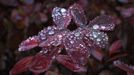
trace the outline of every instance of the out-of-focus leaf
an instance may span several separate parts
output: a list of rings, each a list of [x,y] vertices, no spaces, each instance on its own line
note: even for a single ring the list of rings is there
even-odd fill
[[[128,23],[132,25],[134,29],[134,17],[132,17],[128,19]]]
[[[128,71],[127,75],[134,75],[134,73],[129,73]]]
[[[121,40],[118,40],[116,41],[110,46],[109,51],[109,55],[111,55],[120,51],[118,50],[122,47]]]
[[[17,10],[12,10],[11,14],[11,18],[12,22],[16,23],[16,28],[20,29],[24,29],[25,28],[24,21],[24,16],[23,18]]]
[[[59,70],[56,66],[52,66],[50,70],[46,71],[45,75],[62,75],[59,71]]]
[[[40,53],[36,55],[33,59],[29,66],[29,70],[35,73],[41,73],[47,70],[50,66],[52,62],[52,61],[51,57],[48,57],[44,55],[41,53]]]
[[[0,0],[0,3],[6,6],[17,6],[18,4],[17,0]]]
[[[127,18],[128,17],[132,17],[130,16],[134,15],[134,8],[133,7],[127,8],[118,7],[116,9],[121,12],[120,13],[123,17]]]
[[[124,63],[119,60],[117,60],[113,62],[113,65],[121,69],[122,70],[126,71],[128,75],[134,75],[134,66],[130,65],[128,65]]]
[[[44,13],[39,13],[39,18],[41,22],[46,22],[48,19],[47,15]]]
[[[33,56],[30,56],[26,57],[17,62],[14,67],[10,70],[10,75],[16,75],[20,73],[28,70],[28,66],[31,62],[31,61],[33,58]]]
[[[129,3],[130,0],[117,0],[118,2],[123,3]]]
[[[82,8],[86,10],[87,6],[88,6],[89,2],[88,0],[78,0],[78,5],[79,3],[82,7]]]
[[[78,4],[73,4],[73,5],[69,7],[69,11],[72,16],[73,19],[78,26],[82,26],[87,24],[87,19],[84,12],[83,8]]]
[[[34,2],[34,0],[19,0],[22,2],[26,4],[33,4]]]
[[[111,71],[107,70],[103,70],[103,71],[98,74],[101,75],[113,75],[113,73]]]
[[[94,48],[91,50],[91,55],[96,59],[100,61],[102,61],[102,60],[104,57],[104,53],[99,47],[97,48],[98,47]]]
[[[48,71],[44,74],[47,75],[60,75],[62,74],[58,73],[52,71]]]
[[[128,55],[127,53],[122,54],[124,53],[116,55],[115,55],[108,60],[106,61],[109,62],[113,61],[122,57],[124,57]]]

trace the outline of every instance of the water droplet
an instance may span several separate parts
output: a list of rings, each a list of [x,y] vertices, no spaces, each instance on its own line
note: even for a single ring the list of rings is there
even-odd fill
[[[61,44],[62,42],[59,40],[55,41],[52,43],[54,46],[57,46]]]
[[[42,49],[40,52],[41,53],[43,53]]]
[[[62,35],[58,35],[59,39],[60,38],[64,37]]]
[[[78,32],[77,32],[74,34],[76,37],[81,35],[80,34],[79,32]]]
[[[22,51],[22,47],[19,47],[18,51]]]
[[[101,39],[99,38],[97,38],[97,41],[101,41]]]
[[[50,30],[48,33],[49,35],[53,35],[54,34],[54,30]]]
[[[49,30],[53,29],[49,26],[46,28]]]
[[[70,43],[73,44],[75,42],[71,40]]]
[[[41,36],[41,40],[45,40],[46,38],[46,36]]]
[[[53,56],[52,59],[55,59],[57,57]]]
[[[99,27],[99,25],[95,25],[94,24],[93,29],[98,29]]]
[[[66,12],[66,9],[62,8],[61,11],[62,13]]]
[[[96,38],[98,36],[95,34],[93,34],[93,37]]]
[[[106,27],[105,26],[101,26],[101,29],[105,29]]]
[[[80,44],[81,47],[84,47],[84,45]]]

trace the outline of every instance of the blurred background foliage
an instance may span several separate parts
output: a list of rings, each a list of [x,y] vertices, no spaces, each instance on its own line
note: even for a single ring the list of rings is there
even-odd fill
[[[117,21],[119,25],[116,27],[115,31],[109,33],[110,41],[109,43],[114,43],[112,42],[118,39],[122,40],[123,45],[123,49],[121,49],[129,54],[125,59],[124,57],[123,61],[129,64],[134,65],[134,16],[134,0],[0,0],[0,75],[8,75],[9,71],[17,61],[26,56],[35,54],[35,52],[39,50],[36,47],[35,49],[28,52],[18,52],[18,46],[22,40],[23,40],[30,36],[37,34],[43,28],[53,24],[52,21],[51,13],[52,9],[56,6],[64,7],[66,8],[70,6],[71,4],[75,3],[79,3],[84,9],[89,21],[95,17],[102,14],[107,14],[116,17]],[[124,72],[119,69],[110,69],[106,67],[102,67],[104,68],[100,70],[96,70],[103,66],[99,64],[95,61],[96,60],[90,59],[90,66],[91,64],[94,66],[93,69],[89,68],[89,71],[85,74],[85,73],[80,75],[115,75],[121,74],[124,75]],[[68,70],[61,65],[54,63],[57,64],[53,66],[53,68],[46,72],[46,75],[79,75],[81,74],[75,73],[74,73]],[[29,72],[28,75],[30,74]]]

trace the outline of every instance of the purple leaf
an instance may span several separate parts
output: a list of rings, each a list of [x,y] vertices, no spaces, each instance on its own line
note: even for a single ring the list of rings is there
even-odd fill
[[[118,7],[116,8],[124,18],[126,18],[130,17],[134,15],[134,8],[133,7],[127,8]]]
[[[17,50],[21,51],[25,51],[33,48],[37,46],[38,46],[39,42],[38,36],[33,36],[31,37],[30,37],[24,41],[19,45],[19,49]]]
[[[77,31],[73,31],[75,32],[72,32],[66,36],[66,37],[64,41],[64,45],[66,49],[68,54],[70,55],[68,56],[72,56],[70,57],[74,60],[73,61],[78,63],[82,65],[85,65],[87,61],[88,57],[90,54],[85,44],[82,39],[83,38],[83,34],[80,33],[82,32]]]
[[[49,36],[54,36],[52,35],[56,34],[57,31],[59,31],[57,27],[53,26],[47,26],[49,27],[45,28],[38,33],[38,34],[40,41],[46,41],[47,40]]]
[[[98,31],[98,30],[91,29],[89,33],[88,32],[86,36],[90,39],[93,40],[94,43],[98,46],[102,48],[106,48],[106,47],[108,44],[108,37],[106,33]]]
[[[67,32],[69,33],[65,35],[67,36],[65,37],[63,42],[66,48],[70,50],[71,49],[78,47],[80,48],[81,47],[80,44],[84,44],[83,43],[82,39],[84,34],[80,33],[82,32],[78,30],[71,32]]]
[[[90,21],[88,26],[94,29],[102,30],[106,31],[113,30],[115,27],[116,21],[113,17],[105,15],[103,15],[96,17],[96,18],[91,21]]]
[[[90,55],[88,50],[86,49],[87,50],[83,49],[76,49],[78,50],[75,49],[73,50],[68,51],[69,57],[70,55],[74,62],[75,62],[81,65],[83,65],[87,64],[88,58]]]
[[[63,29],[67,28],[67,27],[69,24],[71,20],[71,17],[68,11],[64,8],[55,7],[52,12],[52,17],[54,22],[59,28]]]
[[[78,26],[82,26],[87,24],[87,19],[84,12],[83,8],[78,4],[73,4],[73,5],[69,7],[70,14],[72,15],[73,19]]]
[[[41,47],[48,46],[52,45],[57,46],[62,44],[62,41],[65,36],[68,32],[68,30],[63,30],[61,31],[57,28],[53,27],[49,27],[49,29],[48,27],[46,31],[45,29],[40,32],[39,34],[40,38],[42,41],[39,45]],[[44,39],[44,40],[43,41],[43,39]]]

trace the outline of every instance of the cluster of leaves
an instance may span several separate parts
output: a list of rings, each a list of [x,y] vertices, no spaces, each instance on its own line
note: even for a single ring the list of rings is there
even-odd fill
[[[93,39],[92,37],[88,38],[88,41],[86,40],[84,41],[86,44],[90,42],[90,43],[94,42],[95,48],[98,48],[97,49],[90,51],[87,58],[88,58],[85,62],[83,66],[82,64],[83,69],[87,69],[86,73],[82,74],[83,75],[105,75],[103,74],[114,75],[119,74],[126,75],[126,73],[129,75],[133,75],[133,67],[134,63],[133,59],[134,55],[133,49],[134,51],[134,34],[131,33],[134,32],[134,1],[132,0],[76,0],[0,0],[0,23],[1,21],[0,28],[0,69],[1,75],[8,75],[9,73],[9,69],[11,74],[23,72],[22,74],[24,75],[25,73],[29,75],[30,71],[34,71],[34,74],[38,74],[36,70],[43,72],[45,71],[45,75],[76,75],[79,73],[74,73],[72,69],[73,66],[75,70],[76,68],[76,62],[74,65],[74,59],[78,59],[74,57],[79,54],[81,53],[78,52],[70,54],[71,52],[67,50],[66,52],[66,47],[73,48],[77,46],[77,44],[76,44],[69,46],[67,44],[61,45],[57,49],[62,48],[60,54],[65,55],[69,55],[73,61],[73,62],[68,59],[63,59],[67,57],[60,57],[59,61],[56,59],[56,61],[54,60],[50,60],[44,56],[44,55],[50,58],[49,53],[52,55],[57,52],[52,52],[52,54],[48,51],[48,55],[44,54],[45,50],[49,50],[56,49],[53,45],[53,47],[46,47],[41,50],[38,47],[34,48],[33,47],[37,46],[41,47],[45,45],[48,45],[49,43],[42,42],[42,45],[39,38],[35,41],[31,40],[29,40],[33,42],[31,43],[27,43],[27,47],[24,46],[21,48],[19,50],[23,51],[26,48],[33,48],[33,49],[27,52],[19,52],[18,49],[18,45],[20,42],[28,37],[33,35],[43,33],[43,35],[37,36],[39,35],[36,35],[37,38],[47,36],[47,39],[52,36],[48,35],[44,35],[43,31],[43,30],[51,28],[54,29],[55,34],[61,34],[65,32],[63,31],[57,30],[57,28],[62,28],[66,30],[67,38],[68,38],[75,33],[86,29],[87,26],[88,30],[98,27],[93,24],[102,23],[103,20],[105,24],[109,24],[113,23],[113,20],[107,21],[110,19],[104,19],[104,17],[107,18],[106,13],[107,14],[113,17],[116,22],[116,24],[118,24],[114,30],[106,31],[108,30],[95,29],[95,31],[91,31],[97,33],[101,33],[101,35],[105,35],[105,37],[108,37],[108,41],[103,40],[101,36],[100,36],[96,38],[101,38],[102,42],[98,42],[102,44],[97,44],[97,39]],[[66,8],[75,3],[77,3],[81,5],[81,6],[85,9],[81,11],[83,15],[81,16],[80,13],[76,14],[73,14],[78,12],[76,11],[72,11],[70,16],[64,18],[60,17],[60,21],[53,18],[55,16],[51,17],[51,13],[53,12],[53,8],[58,7],[56,8],[65,7],[61,9],[63,9],[67,10],[70,14],[70,8],[68,9],[64,9]],[[47,63],[52,63],[47,65],[49,68],[45,69],[47,66],[42,64],[43,61]],[[97,22],[95,19],[102,17],[97,15],[105,15],[100,20],[99,18]],[[74,38],[72,38],[73,41],[80,42],[80,40],[74,40]],[[42,70],[37,66],[44,66]],[[69,39],[66,39],[64,43],[69,42]],[[38,60],[40,63],[39,65],[35,65]],[[44,60],[40,61],[39,59],[44,59],[48,59],[48,61]],[[70,62],[64,63],[63,64],[63,60],[65,61],[66,60]],[[42,32],[39,33],[37,32],[43,28]],[[48,39],[51,40],[56,41],[57,38],[53,39]],[[83,11],[85,10],[86,11],[84,16]],[[88,22],[88,20],[90,20],[93,19],[93,21]],[[59,52],[57,55],[56,53],[56,55],[58,59]],[[76,57],[79,57],[83,56],[82,53],[81,55]],[[42,38],[43,42],[46,38]],[[16,64],[15,66],[16,61],[20,61]],[[23,66],[20,65],[16,65],[18,64],[22,64]],[[67,63],[70,67],[66,66]],[[31,64],[31,68],[28,66]],[[87,16],[88,19],[84,18]],[[101,28],[101,25],[98,26]],[[53,57],[53,59],[56,57],[53,56]],[[36,61],[33,63],[30,62]],[[56,28],[56,32],[55,32],[55,28]],[[58,36],[54,36],[52,37],[56,37]],[[50,42],[52,41],[48,41],[46,42]],[[40,45],[38,44],[36,43],[40,43]],[[97,17],[94,19],[92,18]],[[31,38],[28,39],[32,39],[32,36]],[[37,54],[34,56],[32,55]],[[84,58],[86,55],[85,53]],[[84,30],[83,33],[85,33]],[[71,62],[72,64],[69,63]],[[14,70],[13,68],[14,65]]]

